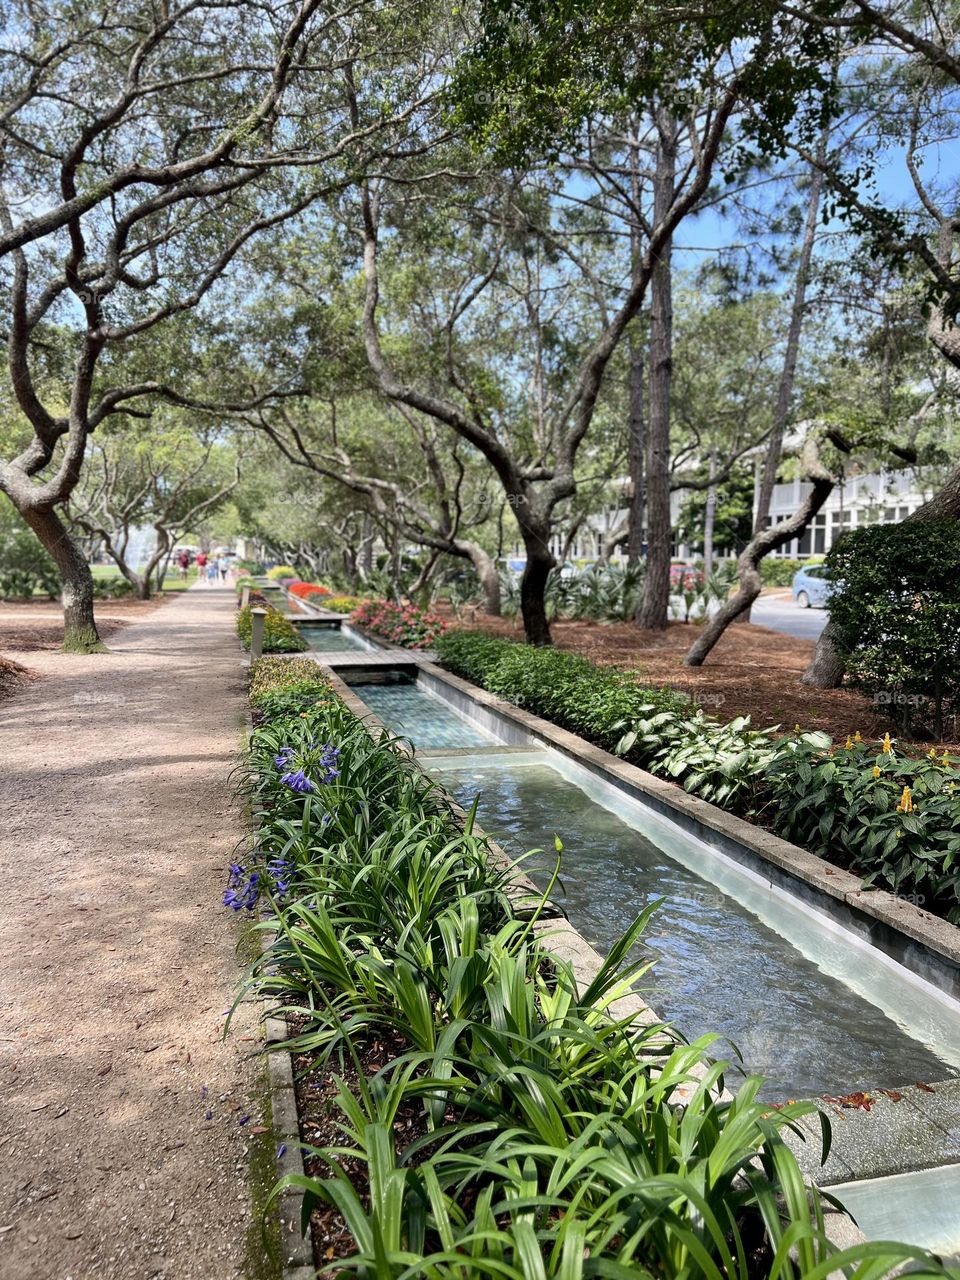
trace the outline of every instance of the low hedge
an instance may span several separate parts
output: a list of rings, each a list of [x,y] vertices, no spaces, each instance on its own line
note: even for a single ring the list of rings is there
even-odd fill
[[[366,597],[351,595],[341,595],[331,594],[324,600],[323,607],[333,612],[344,614],[350,614],[368,601]]]
[[[263,651],[267,653],[288,652],[302,652],[310,647],[289,620],[271,605],[257,605],[265,610]],[[251,644],[252,626],[252,604],[240,609],[237,616],[237,631],[244,648],[249,650]]]

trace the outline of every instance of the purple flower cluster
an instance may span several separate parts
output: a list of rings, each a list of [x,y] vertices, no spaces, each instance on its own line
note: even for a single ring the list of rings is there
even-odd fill
[[[267,865],[267,870],[274,882],[275,889],[278,895],[284,895],[289,891],[293,870],[290,860],[278,857],[270,861]]]
[[[298,768],[293,768],[296,754],[294,747],[284,746],[274,758],[275,767],[280,771],[280,781],[293,791],[299,793],[310,793],[316,791],[316,784],[306,775],[302,762]],[[318,748],[315,743],[311,745],[311,751],[315,752],[319,749],[319,756],[316,762],[315,771],[320,774],[319,784],[328,784],[340,775],[340,770],[336,767],[340,750],[328,743]]]
[[[246,872],[246,868],[232,862],[229,867],[229,875],[228,886],[224,893],[223,900],[224,905],[236,911],[246,910],[252,911],[256,905],[260,891],[260,875],[256,872]]]

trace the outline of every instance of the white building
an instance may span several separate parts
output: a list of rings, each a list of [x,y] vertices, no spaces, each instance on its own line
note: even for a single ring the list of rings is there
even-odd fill
[[[802,537],[793,539],[773,555],[778,557],[801,559],[811,555],[821,555],[830,549],[841,532],[866,524],[901,522],[932,496],[935,486],[923,485],[910,469],[854,476],[835,488]],[[781,523],[794,514],[812,487],[809,481],[798,480],[775,485],[771,503],[771,523]]]

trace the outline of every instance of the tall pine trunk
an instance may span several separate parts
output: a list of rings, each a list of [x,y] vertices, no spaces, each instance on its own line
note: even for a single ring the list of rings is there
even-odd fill
[[[650,360],[648,400],[649,408],[646,459],[646,513],[648,544],[643,594],[635,622],[642,629],[664,630],[668,622],[672,533],[670,514],[670,400],[672,380],[673,305],[672,298],[672,237],[665,241],[654,269],[651,281]],[[666,218],[675,196],[677,122],[662,108],[658,113],[658,140],[654,181],[654,226]]]

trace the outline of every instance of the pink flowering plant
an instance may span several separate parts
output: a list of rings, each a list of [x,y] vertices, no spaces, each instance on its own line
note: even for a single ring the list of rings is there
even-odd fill
[[[428,649],[446,629],[446,622],[436,615],[410,604],[399,605],[385,600],[376,600],[363,602],[351,615],[351,622],[391,644],[413,649]]]

